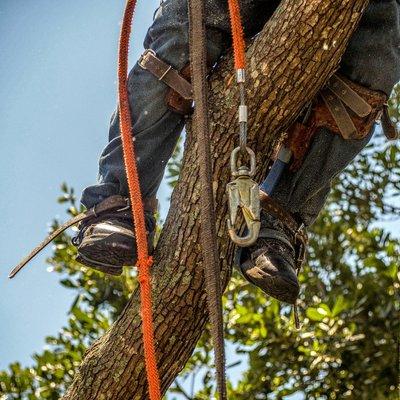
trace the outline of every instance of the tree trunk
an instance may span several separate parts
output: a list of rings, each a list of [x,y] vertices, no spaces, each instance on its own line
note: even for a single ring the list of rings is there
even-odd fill
[[[262,31],[249,45],[247,53],[248,64],[249,146],[256,151],[258,166],[256,179],[261,179],[266,169],[269,157],[282,129],[290,123],[303,107],[316,93],[336,69],[350,37],[368,0],[284,0],[275,14]],[[170,211],[156,250],[152,281],[153,285],[155,329],[158,362],[164,393],[190,358],[207,320],[206,301],[203,289],[202,265],[199,246],[199,192],[196,147],[195,139],[188,133],[180,180],[173,194]],[[142,400],[148,398],[142,344],[138,292],[135,290],[126,308],[110,330],[89,349],[64,399],[73,400],[122,400],[133,399]],[[210,111],[214,172],[213,183],[217,207],[217,229],[221,267],[221,278],[224,288],[230,276],[234,247],[228,238],[226,227],[227,201],[224,188],[230,179],[229,159],[231,151],[237,143],[237,88],[235,84],[231,57],[226,57],[211,77]]]

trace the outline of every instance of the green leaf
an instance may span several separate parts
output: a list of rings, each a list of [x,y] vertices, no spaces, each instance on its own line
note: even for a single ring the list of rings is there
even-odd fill
[[[309,319],[313,321],[321,321],[326,317],[326,313],[322,314],[320,312],[317,308],[310,307],[306,310],[306,314]]]
[[[347,308],[347,304],[348,304],[343,295],[339,295],[337,298],[332,311],[332,316],[334,317],[338,315]]]

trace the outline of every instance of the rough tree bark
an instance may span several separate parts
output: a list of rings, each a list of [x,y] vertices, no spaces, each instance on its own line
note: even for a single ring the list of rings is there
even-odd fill
[[[260,179],[267,166],[268,158],[281,130],[291,122],[301,109],[315,94],[337,67],[348,40],[355,27],[368,0],[284,0],[273,17],[248,47],[249,135],[249,144],[257,153],[258,169],[256,178]],[[171,208],[155,254],[153,277],[155,327],[158,361],[164,393],[189,359],[207,321],[206,302],[204,292],[199,244],[198,205],[199,189],[196,162],[196,147],[194,138],[188,134],[180,180],[173,194]],[[126,308],[110,330],[89,349],[64,399],[69,400],[120,400],[148,398],[142,346],[138,296],[137,290],[132,296]],[[235,144],[237,128],[237,94],[233,78],[231,57],[225,57],[211,78],[210,113],[213,148],[214,177],[213,181],[217,206],[217,226],[221,267],[221,279],[225,287],[230,276],[234,249],[227,236],[226,227],[227,202],[225,196],[225,187],[230,178],[228,165],[230,153]]]

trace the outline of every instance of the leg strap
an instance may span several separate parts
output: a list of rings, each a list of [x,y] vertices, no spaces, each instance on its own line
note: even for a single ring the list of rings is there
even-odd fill
[[[147,49],[142,55],[137,63],[144,69],[147,70],[161,81],[165,83],[170,89],[167,93],[165,100],[167,105],[173,111],[184,116],[191,114],[193,110],[192,107],[193,96],[192,87],[190,81],[190,66],[188,65],[179,72],[170,65],[160,59],[153,50]]]
[[[191,100],[193,97],[191,84],[183,77],[179,73],[178,71],[157,57],[156,53],[152,49],[147,49],[142,55],[139,60],[138,63],[142,68],[147,70],[157,77],[161,81],[162,81],[167,85],[178,93],[186,100]]]
[[[264,192],[260,191],[260,201],[262,209],[266,212],[272,215],[283,223],[292,236],[293,246],[290,242],[291,247],[293,247],[295,251],[295,262],[296,274],[298,275],[306,259],[306,252],[307,250],[308,236],[303,223],[298,223],[294,217],[290,213],[283,209],[280,205]],[[300,327],[298,312],[297,300],[293,306],[293,310],[295,325],[298,330]],[[282,240],[279,234],[266,232],[265,233],[267,237],[278,239],[287,244],[287,239]]]
[[[261,207],[266,213],[271,215],[280,221],[286,228],[292,239],[296,255],[296,268],[298,272],[305,261],[306,249],[308,241],[308,236],[303,223],[299,223],[290,213],[285,210],[275,201],[268,195],[262,191],[260,191],[260,203]]]
[[[89,220],[109,211],[119,211],[130,210],[130,204],[128,199],[116,194],[115,196],[111,196],[88,210],[79,214],[63,224],[57,229],[49,235],[22,260],[9,274],[9,278],[13,278],[24,266],[58,236],[70,227],[80,222]],[[157,202],[156,198],[152,198],[144,201],[144,206],[146,211],[155,212]]]

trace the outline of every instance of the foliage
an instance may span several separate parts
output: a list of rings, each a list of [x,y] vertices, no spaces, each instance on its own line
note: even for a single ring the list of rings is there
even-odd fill
[[[391,399],[396,399],[397,365],[396,343],[399,330],[398,307],[395,296],[399,286],[397,272],[399,260],[400,241],[392,237],[376,222],[398,212],[398,208],[392,205],[394,189],[399,193],[400,163],[400,150],[398,146],[381,145],[386,148],[371,154],[372,147],[368,148],[336,183],[328,204],[312,229],[308,264],[303,270],[300,278],[303,284],[300,307],[303,311],[302,329],[298,332],[294,329],[290,309],[267,297],[236,274],[231,281],[225,295],[226,337],[237,346],[237,351],[248,355],[248,367],[239,382],[232,382],[228,399],[280,399],[287,395],[298,392],[304,393],[307,399]],[[207,363],[210,369],[210,350],[202,341],[180,381],[185,380]],[[212,369],[204,376],[203,388],[195,399],[210,399]]]
[[[392,218],[399,212],[400,174],[400,149],[398,144],[389,144],[378,137],[337,180],[327,205],[312,229],[308,263],[300,276],[303,286],[300,305],[303,312],[302,329],[298,332],[294,330],[290,309],[267,297],[243,280],[238,274],[234,274],[224,298],[226,323],[226,336],[239,352],[248,355],[248,364],[239,382],[229,382],[229,399],[282,399],[287,395],[297,392],[305,393],[307,399],[396,399],[397,362],[396,345],[399,330],[398,305],[395,296],[399,286],[397,268],[399,261],[400,241],[390,235],[380,221]],[[0,373],[0,399],[59,399],[70,382],[86,348],[105,332],[123,309],[136,283],[134,270],[125,270],[122,277],[109,277],[84,267],[74,261],[76,250],[70,243],[70,235],[64,234],[55,241],[53,255],[48,261],[60,278],[61,285],[75,291],[76,297],[70,309],[67,323],[57,335],[46,337],[47,349],[33,355],[33,365],[23,368],[17,361]],[[210,399],[213,388],[210,342],[206,331],[185,370],[170,391],[172,397],[177,393],[183,394],[182,382],[198,377],[202,379],[202,389],[194,396],[185,393],[186,398]],[[74,192],[64,184],[59,202],[69,204],[68,213],[75,216],[78,212]],[[400,121],[400,102],[392,102],[392,116]],[[170,167],[170,176],[175,179],[179,163],[175,158],[175,164]],[[54,220],[53,229],[59,223]]]

